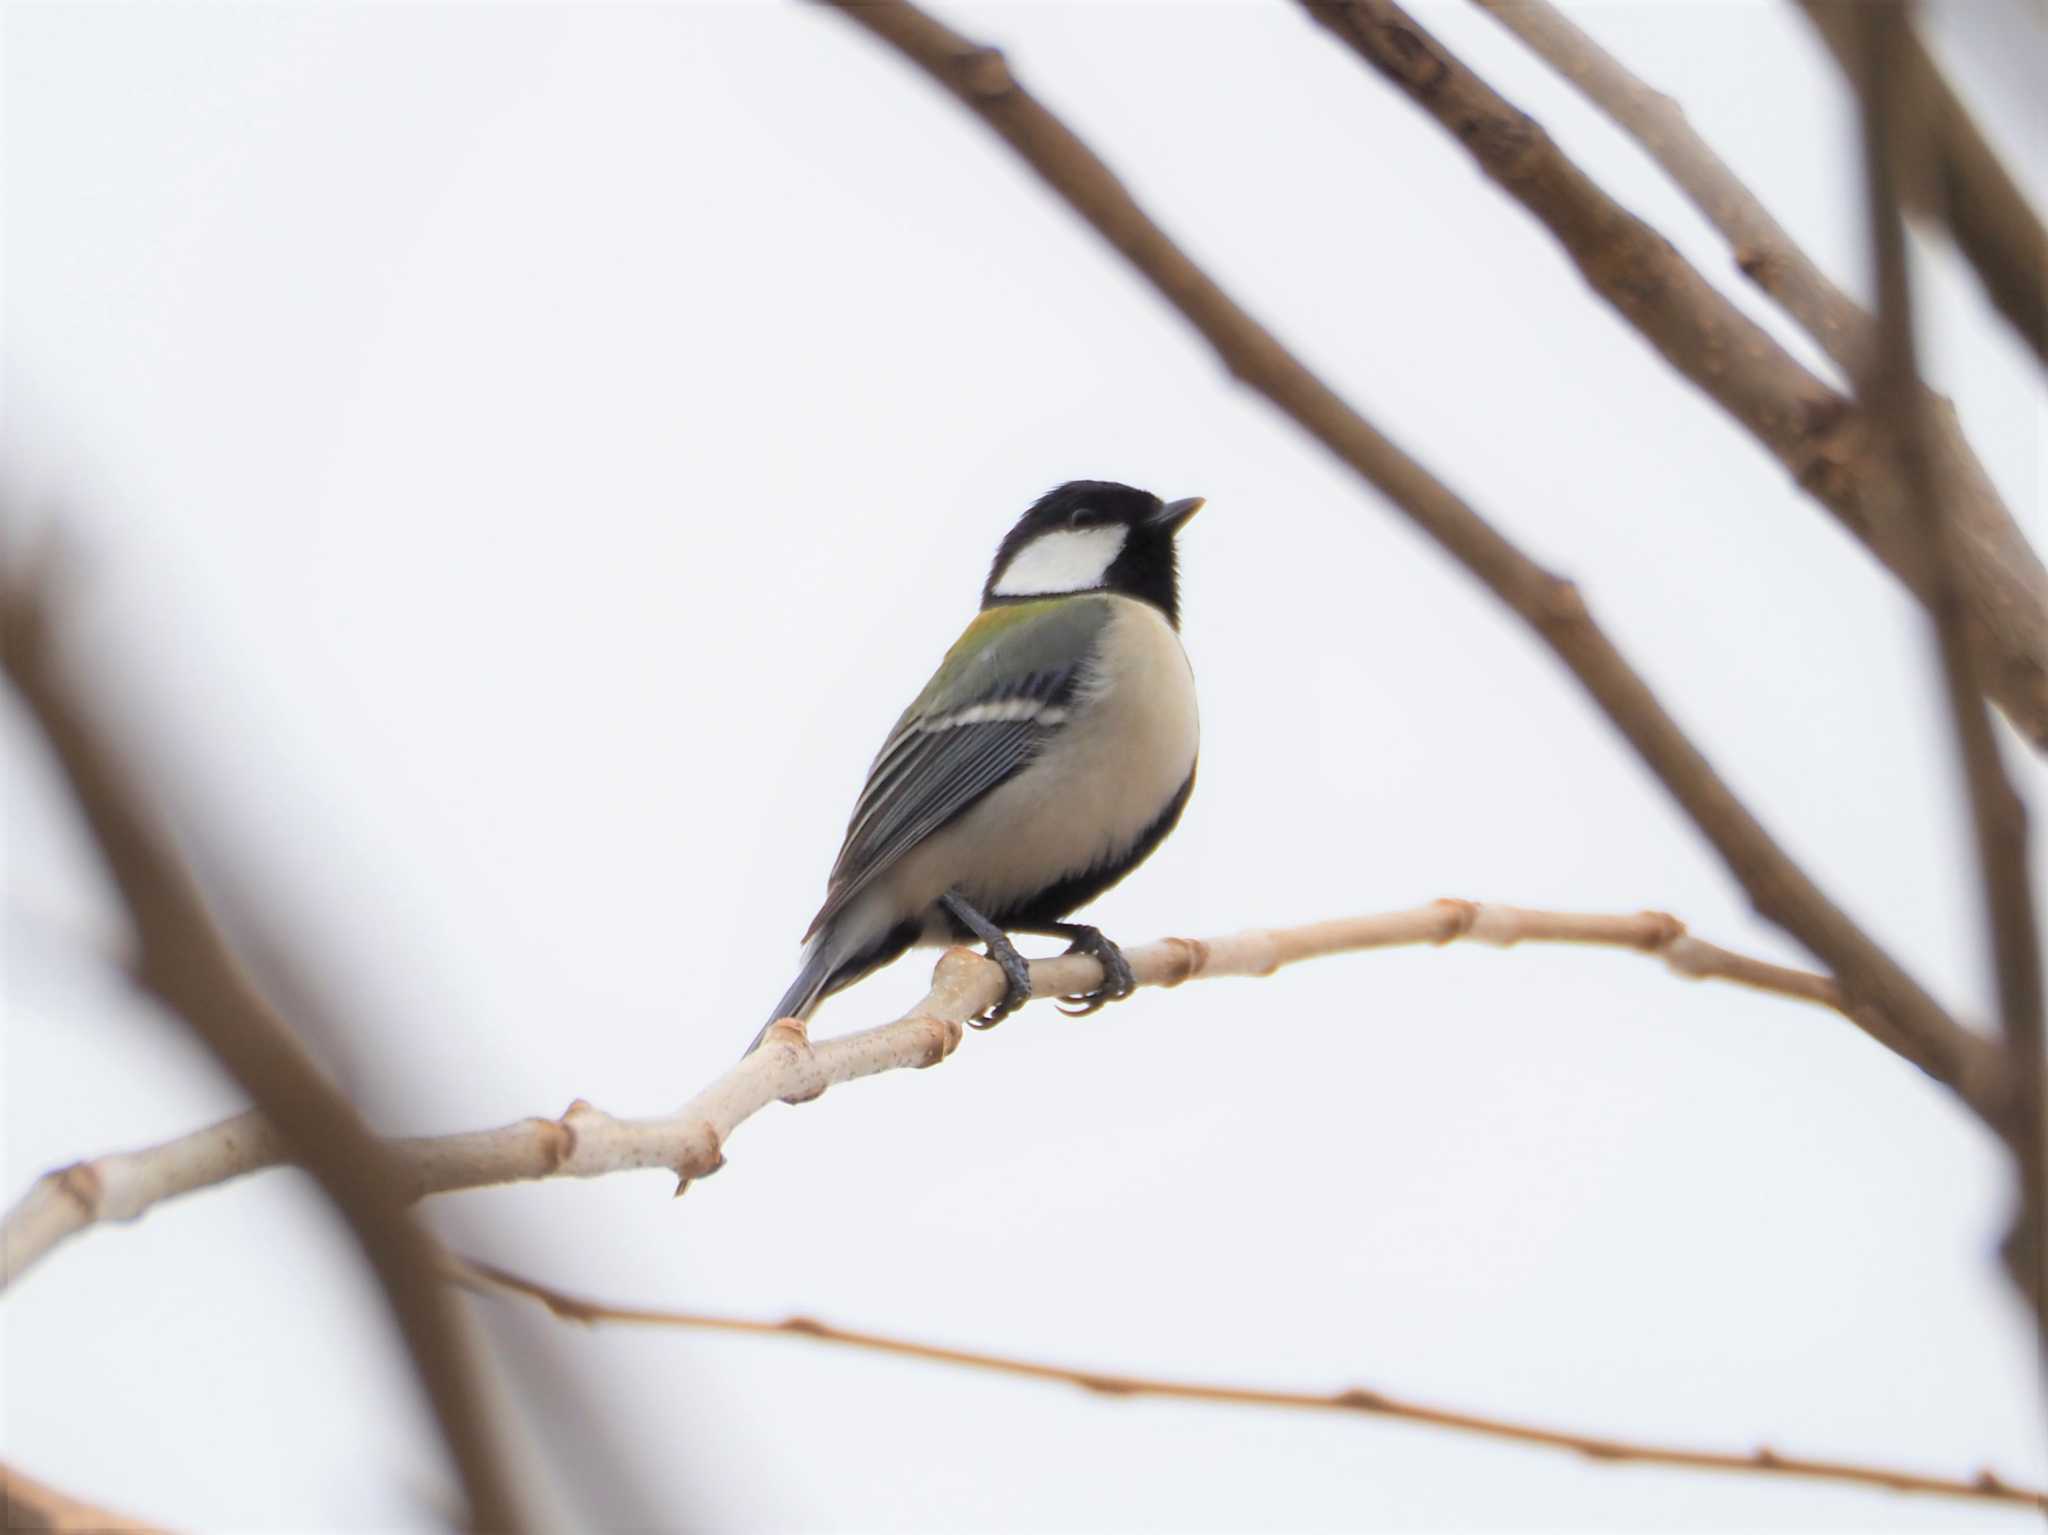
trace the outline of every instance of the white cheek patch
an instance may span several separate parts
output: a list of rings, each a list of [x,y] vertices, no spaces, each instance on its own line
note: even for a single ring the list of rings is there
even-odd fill
[[[1119,523],[1083,528],[1056,529],[1038,536],[1013,557],[992,591],[995,596],[1012,597],[1076,592],[1102,587],[1109,569],[1123,550],[1129,529]]]

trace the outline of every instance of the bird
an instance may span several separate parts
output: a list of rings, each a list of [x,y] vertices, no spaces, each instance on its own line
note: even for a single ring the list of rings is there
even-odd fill
[[[868,772],[804,945],[799,971],[748,1051],[783,1017],[808,1021],[819,1003],[919,945],[980,941],[1006,978],[1005,995],[971,1023],[990,1028],[1031,997],[1029,969],[1010,935],[1059,936],[1100,963],[1104,980],[1094,991],[1066,999],[1068,1013],[1087,1014],[1137,989],[1122,950],[1094,926],[1064,919],[1126,876],[1156,849],[1181,818],[1195,784],[1199,729],[1193,673],[1181,641],[1177,535],[1205,503],[1200,496],[1171,501],[1113,481],[1072,480],[1039,496],[1002,538],[982,589],[980,609],[889,733]]]

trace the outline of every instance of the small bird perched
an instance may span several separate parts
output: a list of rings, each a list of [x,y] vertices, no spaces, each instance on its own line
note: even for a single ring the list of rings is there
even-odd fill
[[[1149,493],[1112,482],[1073,480],[1040,497],[1004,538],[983,589],[981,609],[890,733],[871,767],[807,940],[801,969],[770,1019],[808,1018],[819,1002],[918,945],[980,940],[1007,977],[1006,995],[976,1023],[990,1027],[1030,998],[1030,974],[1009,933],[1055,935],[1101,962],[1105,981],[1070,1011],[1086,1014],[1136,989],[1121,951],[1094,927],[1060,920],[1124,877],[1173,829],[1193,788],[1199,736],[1193,678],[1179,635],[1176,533],[1204,505],[1200,497],[1165,503]]]

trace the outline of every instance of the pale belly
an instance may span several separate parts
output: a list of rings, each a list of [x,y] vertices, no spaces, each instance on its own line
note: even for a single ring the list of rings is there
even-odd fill
[[[915,849],[856,903],[874,913],[924,910],[955,887],[978,909],[994,913],[1067,877],[1120,860],[1169,806],[1195,769],[1199,732],[1192,673],[1176,632],[1152,605],[1116,596],[1107,652],[1125,658],[1119,675],[1091,690],[1054,746],[1023,773],[997,788],[961,817]],[[934,918],[921,941],[947,941],[945,924]]]

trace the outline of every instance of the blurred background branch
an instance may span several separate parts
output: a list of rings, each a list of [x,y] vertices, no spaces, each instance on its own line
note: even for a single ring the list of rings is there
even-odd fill
[[[1932,612],[1940,601],[1955,601],[1980,655],[1980,685],[2039,750],[2048,750],[2048,574],[1965,439],[1952,404],[1931,393],[1925,406],[1926,464],[1956,530],[1949,593],[1936,594],[1920,550],[1915,510],[1868,415],[1814,376],[1701,277],[1661,235],[1609,198],[1532,122],[1457,62],[1443,90],[1433,87],[1424,108],[1453,131],[1500,186],[1553,230],[1589,283],[1686,377],[1727,409]],[[1878,344],[1876,322],[1819,268],[1689,123],[1679,102],[1645,84],[1547,0],[1473,0],[1633,137],[1728,242],[1739,270],[1774,301],[1855,383],[1870,370]],[[1374,61],[1368,18],[1355,7],[1303,0],[1320,20]]]
[[[2011,1483],[1988,1468],[1967,1479],[1927,1475],[1890,1467],[1786,1455],[1765,1446],[1743,1453],[1689,1449],[1601,1435],[1582,1434],[1488,1415],[1425,1405],[1361,1387],[1321,1393],[1225,1385],[1072,1367],[832,1325],[804,1315],[767,1320],[623,1305],[576,1295],[485,1262],[460,1258],[451,1269],[451,1279],[482,1294],[520,1296],[536,1301],[561,1320],[590,1325],[601,1323],[805,1339],[846,1348],[1034,1380],[1068,1384],[1111,1398],[1145,1397],[1232,1406],[1300,1409],[1369,1416],[1574,1453],[1602,1462],[1835,1481],[1886,1489],[2048,1509],[2048,1493]]]
[[[1894,179],[1894,193],[1905,210],[1930,218],[1943,227],[1975,270],[1993,304],[2043,365],[2048,368],[2048,231],[1920,40],[1909,31],[1900,43],[1891,74],[1900,97],[1914,101],[1916,117],[1928,139],[1927,153]],[[1866,99],[1875,85],[1868,76],[1873,60],[1859,29],[1871,0],[1798,0],[1801,7],[1858,92]]]
[[[1689,122],[1682,103],[1639,78],[1548,0],[1471,0],[1579,91],[1641,146],[1727,241],[1741,273],[1770,297],[1853,379],[1866,367],[1875,347],[1875,320],[1820,269]]]
[[[164,1535],[157,1527],[81,1501],[0,1463],[0,1528],[10,1532],[47,1532],[51,1535]]]
[[[1879,347],[1858,388],[1893,449],[1898,471],[1918,514],[1922,562],[1928,573],[1935,644],[1963,776],[1981,881],[1983,914],[2019,1121],[2014,1143],[2023,1210],[2008,1248],[2014,1273],[2035,1312],[2038,1340],[2048,1352],[2048,1280],[2044,1280],[2042,1251],[2044,1170],[2048,1164],[2043,1142],[2043,1011],[2041,941],[2030,883],[2027,812],[2009,780],[1978,682],[1985,668],[1964,613],[1958,550],[1964,541],[1953,528],[1934,467],[1934,429],[1919,369],[1901,187],[1921,181],[1943,145],[1937,127],[1949,119],[1933,94],[1939,83],[1910,29],[1907,0],[1865,0],[1854,10],[1854,57],[1865,144],[1868,207],[1879,297]]]
[[[1510,104],[1393,0],[1300,0],[1311,16],[1445,128],[1499,187],[1542,221],[1565,249],[1587,282],[1679,372],[1733,417],[1927,605],[1935,601],[1918,547],[1912,506],[1866,414],[1808,370],[1700,274],[1660,233],[1608,196],[1533,120]],[[1961,618],[1972,626],[1987,661],[1983,683],[2037,747],[2048,750],[2048,574],[1957,432],[1944,441],[1942,490],[1972,534],[1955,563]],[[1848,356],[1867,345],[1868,328],[1848,320],[1853,308],[1817,272],[1795,266],[1797,290],[1814,313],[1819,339],[1830,335]],[[1736,201],[1738,228],[1777,236],[1772,252],[1792,254],[1790,244],[1762,214]],[[1732,176],[1715,177],[1695,158],[1709,191],[1728,200]]]
[[[469,1527],[483,1532],[516,1531],[526,1526],[457,1310],[437,1280],[440,1256],[436,1245],[405,1211],[396,1171],[386,1152],[251,984],[217,928],[195,881],[84,699],[76,695],[57,655],[49,564],[11,563],[0,579],[0,664],[44,735],[118,891],[137,938],[136,980],[195,1035],[261,1111],[347,1224],[382,1290],[467,1495]]]

